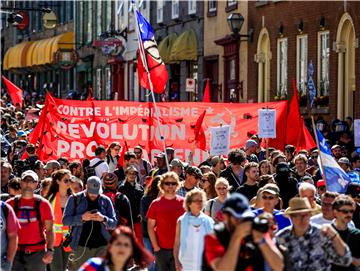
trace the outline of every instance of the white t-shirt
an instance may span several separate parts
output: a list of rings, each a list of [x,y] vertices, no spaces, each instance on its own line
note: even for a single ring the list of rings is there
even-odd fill
[[[324,218],[322,213],[315,215],[310,218],[310,221],[311,223],[319,225],[330,224],[334,222],[334,218],[333,220],[329,220]],[[355,228],[355,224],[351,220],[348,224],[348,228],[353,229]]]
[[[95,167],[96,176],[100,178],[102,178],[103,173],[105,172],[109,172],[109,168],[108,164],[104,161],[103,161],[104,162]],[[102,161],[99,158],[96,157],[90,161],[90,165],[88,166],[93,166],[100,161]]]

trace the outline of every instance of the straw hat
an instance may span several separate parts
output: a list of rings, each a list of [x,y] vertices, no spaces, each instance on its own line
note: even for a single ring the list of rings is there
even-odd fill
[[[284,214],[286,215],[297,214],[295,213],[310,212],[315,210],[311,207],[310,203],[307,198],[293,197],[289,202],[289,207],[286,209]]]

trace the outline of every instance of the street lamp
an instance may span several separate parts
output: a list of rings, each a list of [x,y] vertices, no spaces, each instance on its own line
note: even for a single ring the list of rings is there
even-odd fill
[[[238,35],[241,29],[244,22],[244,17],[239,13],[232,13],[227,17],[227,21],[230,29],[234,34],[235,36],[239,36]]]

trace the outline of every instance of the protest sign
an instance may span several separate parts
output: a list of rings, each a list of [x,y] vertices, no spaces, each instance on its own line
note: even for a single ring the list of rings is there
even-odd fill
[[[276,118],[277,128],[275,140],[270,140],[269,145],[283,150],[285,137],[287,101],[253,104],[240,104],[218,103],[164,102],[158,104],[158,109],[156,113],[152,103],[117,101],[85,101],[57,99],[48,95],[37,126],[30,137],[33,144],[39,144],[38,155],[41,160],[46,161],[64,156],[71,161],[94,157],[94,148],[99,145],[107,146],[117,140],[122,146],[126,140],[130,150],[138,144],[144,148],[144,158],[152,161],[155,154],[163,150],[161,138],[156,117],[160,116],[161,135],[165,137],[166,146],[174,148],[176,157],[186,160],[194,145],[194,130],[198,117],[206,110],[206,114],[202,126],[206,135],[207,146],[210,146],[210,127],[222,125],[229,125],[231,142],[230,149],[242,147],[247,139],[247,131],[257,130],[258,109],[268,106],[273,108],[277,111]],[[194,162],[198,163],[206,159],[208,155],[206,151],[196,148],[194,152]]]
[[[276,138],[276,110],[272,109],[259,109],[258,114],[259,115],[258,122],[258,134],[260,138]]]
[[[210,131],[210,135],[211,140],[210,147],[210,155],[214,156],[217,155],[227,155],[229,151],[230,145],[230,126],[226,125],[227,126],[213,127],[209,127]]]

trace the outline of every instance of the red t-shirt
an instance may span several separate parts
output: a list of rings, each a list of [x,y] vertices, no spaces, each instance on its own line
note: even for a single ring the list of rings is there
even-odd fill
[[[19,229],[20,229],[20,225],[18,220],[14,212],[12,207],[9,204],[5,203],[5,204],[8,209],[8,215],[6,219],[6,225],[7,233],[10,234],[14,233],[18,233]]]
[[[25,244],[34,244],[38,243],[44,239],[46,239],[44,229],[45,231],[45,220],[53,220],[53,215],[50,203],[44,198],[40,197],[40,206],[39,206],[43,229],[40,234],[39,228],[39,224],[37,220],[36,205],[35,198],[29,199],[25,199],[21,197],[18,203],[18,209],[16,215],[21,226],[18,237],[19,245]],[[43,244],[35,245],[23,247],[21,248],[31,252],[42,250],[45,249],[45,243]],[[13,208],[15,204],[14,197],[6,202]],[[28,211],[27,212],[26,208],[33,209]],[[19,251],[20,246],[18,248]]]
[[[163,196],[153,201],[150,206],[147,213],[147,219],[154,219],[156,222],[156,227],[155,229],[158,243],[161,249],[173,249],[175,237],[176,229],[176,224],[178,219],[185,211],[183,206],[184,198],[180,196],[176,195],[174,199],[169,200],[164,198]]]

